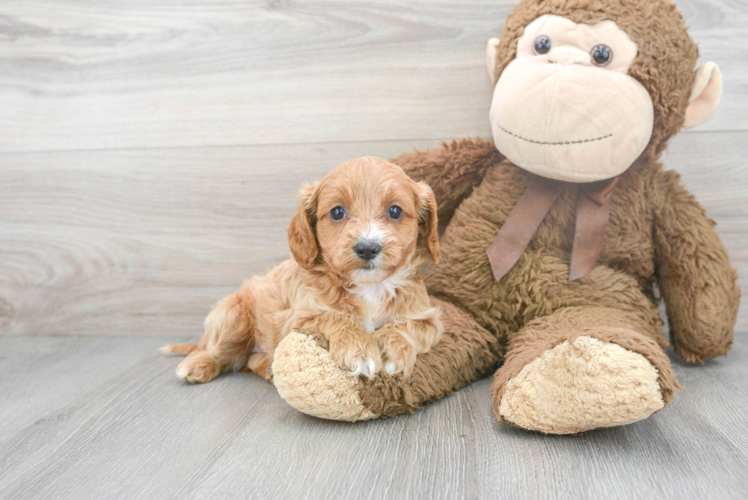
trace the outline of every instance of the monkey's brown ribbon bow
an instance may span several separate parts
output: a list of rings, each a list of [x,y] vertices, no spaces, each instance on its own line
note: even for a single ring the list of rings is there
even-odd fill
[[[561,193],[564,187],[570,183],[534,176],[528,186],[507,218],[499,233],[487,249],[487,253],[495,279],[500,280],[514,267],[545,217]],[[594,269],[605,242],[605,233],[609,216],[610,201],[614,188],[618,181],[618,177],[592,183],[578,184],[580,191],[577,203],[575,232],[570,265],[569,280],[573,281],[586,275]]]

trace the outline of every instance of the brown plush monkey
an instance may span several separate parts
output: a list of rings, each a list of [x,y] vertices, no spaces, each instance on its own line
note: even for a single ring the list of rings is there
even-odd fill
[[[721,97],[721,75],[713,62],[695,70],[698,53],[675,6],[666,0],[523,0],[508,18],[501,39],[488,42],[488,68],[496,87],[490,117],[495,141],[459,140],[436,150],[407,154],[395,160],[415,179],[429,182],[437,196],[440,220],[448,223],[442,239],[442,262],[429,270],[428,291],[443,310],[444,340],[428,354],[420,355],[411,378],[383,374],[371,381],[351,378],[332,364],[323,339],[312,332],[290,334],[277,350],[273,370],[279,393],[298,410],[325,418],[356,420],[398,414],[432,401],[488,373],[504,357],[492,387],[496,418],[525,429],[562,434],[620,425],[643,419],[667,405],[679,386],[663,349],[666,345],[657,308],[656,284],[666,304],[673,347],[687,361],[696,363],[729,351],[739,302],[736,273],[704,210],[680,183],[677,173],[663,170],[657,160],[674,133],[705,122]]]

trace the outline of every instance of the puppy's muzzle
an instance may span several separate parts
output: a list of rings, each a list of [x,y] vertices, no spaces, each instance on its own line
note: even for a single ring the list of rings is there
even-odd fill
[[[375,242],[369,241],[363,241],[358,243],[354,246],[354,250],[358,257],[367,262],[372,260],[378,256],[382,249],[381,245]]]

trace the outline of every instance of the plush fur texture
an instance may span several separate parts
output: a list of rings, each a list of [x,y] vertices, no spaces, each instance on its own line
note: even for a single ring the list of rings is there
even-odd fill
[[[442,300],[443,341],[427,355],[419,357],[411,378],[383,376],[358,382],[357,396],[374,415],[385,416],[406,412],[446,394],[479,377],[506,349],[506,362],[496,374],[493,391],[498,419],[504,420],[499,409],[505,386],[529,363],[560,344],[584,336],[615,345],[642,356],[655,368],[663,406],[670,402],[678,385],[663,349],[665,345],[654,287],[657,283],[666,303],[673,346],[687,361],[697,362],[726,353],[731,345],[739,298],[735,271],[704,210],[683,187],[676,173],[664,171],[659,163],[638,162],[622,175],[611,201],[611,214],[604,248],[598,265],[590,274],[574,282],[567,281],[573,235],[574,211],[579,190],[570,184],[552,208],[517,265],[499,283],[493,279],[485,250],[527,185],[529,174],[502,159],[491,142],[460,140],[436,150],[410,153],[395,160],[412,176],[430,182],[438,200],[460,208],[440,213],[449,223],[441,240],[442,262],[430,268],[426,282],[431,295]],[[568,427],[538,427],[542,432],[578,432],[584,424]],[[453,189],[444,181],[460,171],[458,189]],[[651,407],[644,405],[640,418],[649,414]],[[605,426],[595,419],[588,428]],[[291,380],[299,375],[286,372],[284,376]]]
[[[629,34],[640,50],[629,72],[649,91],[654,104],[655,128],[647,149],[620,178],[610,201],[610,213],[602,254],[591,273],[571,283],[568,278],[579,186],[567,183],[514,268],[497,283],[485,252],[527,186],[531,174],[506,161],[492,143],[480,140],[459,140],[430,151],[409,153],[394,160],[414,179],[429,183],[435,193],[444,230],[441,263],[430,267],[426,282],[431,296],[441,301],[446,330],[442,342],[427,355],[419,356],[412,375],[359,380],[355,399],[374,415],[385,416],[406,412],[476,379],[505,353],[506,363],[496,372],[492,389],[496,418],[535,431],[564,434],[636,421],[668,405],[679,386],[663,349],[666,345],[657,308],[656,286],[666,303],[672,346],[688,362],[699,362],[726,354],[731,347],[740,294],[728,255],[701,206],[681,184],[678,174],[664,170],[656,160],[683,124],[693,80],[698,53],[675,6],[665,0],[523,0],[508,19],[497,52],[497,76],[514,57],[517,39],[527,24],[543,14],[556,14],[587,25],[610,19]],[[299,380],[305,375],[284,369],[284,384]],[[336,391],[331,378],[328,383],[315,379],[315,387]],[[577,397],[578,409],[552,401]],[[349,400],[348,388],[337,391],[338,398]],[[329,417],[323,409],[315,407],[314,414]],[[621,393],[621,399],[608,397],[612,391]]]
[[[198,346],[185,345],[165,346],[164,351],[188,355],[177,368],[177,376],[189,382],[208,382],[223,371],[247,368],[272,381],[271,365],[277,345],[293,330],[307,329],[322,334],[329,343],[329,352],[337,367],[356,375],[375,376],[383,366],[388,373],[411,373],[418,354],[425,353],[439,341],[443,331],[438,309],[431,306],[423,281],[422,268],[429,253],[434,260],[439,260],[438,225],[434,195],[427,185],[413,181],[397,166],[371,156],[342,163],[316,185],[302,188],[298,213],[293,218],[288,232],[290,247],[295,260],[288,260],[266,274],[247,281],[240,290],[219,302],[205,320],[205,332]],[[363,258],[356,249],[362,243],[378,245],[379,250],[370,258]],[[399,217],[388,216],[393,206],[399,209]],[[338,221],[332,218],[333,209],[343,212]]]
[[[307,414],[330,419],[353,421],[405,413],[444,396],[461,387],[488,374],[501,358],[501,348],[495,336],[475,322],[473,318],[452,304],[432,298],[432,305],[440,309],[445,331],[441,341],[428,352],[418,356],[414,371],[409,377],[402,374],[392,375],[382,372],[372,380],[359,378],[352,392],[349,383],[342,384],[339,370],[328,354],[329,343],[325,337],[308,331],[294,333],[279,346],[273,366],[274,382],[281,396],[294,407]]]
[[[580,432],[596,427],[608,427],[631,423],[647,417],[664,406],[656,369],[647,359],[614,343],[601,341],[591,336],[582,335],[547,350],[528,364],[507,384],[496,413],[505,422],[524,428],[532,428],[543,432],[570,433]]]
[[[331,356],[325,338],[319,335],[310,335],[298,332],[291,332],[275,351],[273,366],[275,371],[274,383],[279,393],[287,402],[306,414],[337,420],[356,421],[374,418],[378,416],[365,406],[361,400],[358,389],[358,381],[341,370]],[[296,375],[289,378],[288,374]]]
[[[619,346],[627,351],[642,356],[657,372],[656,382],[659,386],[660,398],[666,405],[672,400],[676,389],[681,387],[676,380],[668,359],[662,348],[665,343],[659,331],[654,329],[641,317],[616,308],[591,306],[562,308],[550,315],[533,319],[522,329],[521,334],[514,337],[509,348],[509,354],[503,367],[495,375],[493,389],[495,411],[498,417],[503,420],[499,407],[508,384],[523,371],[530,363],[564,343],[574,345],[579,337],[592,338],[602,342]],[[577,351],[582,351],[585,346],[577,346]],[[634,381],[629,381],[633,387],[637,385]],[[607,394],[610,390],[604,390],[600,393]],[[638,332],[649,332],[644,334]]]

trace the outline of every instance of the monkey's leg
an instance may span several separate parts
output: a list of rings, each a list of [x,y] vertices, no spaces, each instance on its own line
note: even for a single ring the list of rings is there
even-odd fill
[[[496,372],[492,389],[495,416],[500,420],[525,429],[554,434],[568,434],[631,423],[645,418],[665,407],[672,399],[678,386],[668,358],[657,340],[663,335],[642,319],[643,314],[607,307],[584,306],[562,308],[545,317],[537,318],[527,323],[510,342],[505,364]]]
[[[283,339],[275,351],[272,369],[275,384],[281,397],[298,410],[314,416],[336,420],[355,421],[405,413],[444,396],[490,372],[500,358],[500,348],[495,337],[475,322],[473,317],[451,304],[432,299],[433,303],[441,308],[445,331],[441,341],[430,352],[418,355],[412,375],[405,377],[401,374],[392,376],[382,371],[373,381],[362,377],[351,377],[338,368],[330,356],[324,338],[312,332],[293,332]]]

